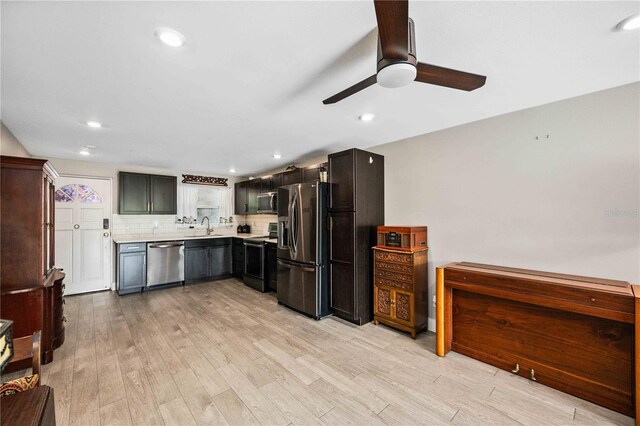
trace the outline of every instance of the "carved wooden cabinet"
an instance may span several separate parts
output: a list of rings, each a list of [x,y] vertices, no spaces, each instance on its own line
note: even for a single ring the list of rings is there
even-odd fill
[[[5,156],[0,156],[1,183],[0,200],[0,232],[1,236],[0,275],[0,309],[2,317],[13,321],[13,334],[15,338],[32,335],[35,331],[42,330],[41,348],[42,352],[42,362],[46,364],[53,359],[53,351],[64,342],[63,287],[62,281],[65,275],[54,267],[55,260],[54,245],[54,180],[58,175],[46,160]]]
[[[374,321],[376,325],[380,322],[385,324],[410,333],[414,339],[417,333],[425,328],[427,324],[427,249],[410,252],[394,250],[390,250],[386,248],[373,247],[374,269],[373,275],[374,295]]]

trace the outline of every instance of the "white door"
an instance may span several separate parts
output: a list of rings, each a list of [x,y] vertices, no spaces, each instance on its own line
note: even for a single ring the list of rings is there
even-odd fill
[[[110,232],[111,220],[111,180],[96,178],[62,177],[56,180],[55,207],[55,241],[56,267],[63,268],[66,275],[64,280],[66,294],[75,294],[108,289],[111,282],[111,236]],[[105,224],[104,219],[109,221]]]

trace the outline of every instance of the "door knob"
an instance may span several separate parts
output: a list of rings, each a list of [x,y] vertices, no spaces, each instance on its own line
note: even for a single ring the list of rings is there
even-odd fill
[[[73,227],[75,228],[73,229],[79,229],[80,227],[80,225],[79,224],[75,224]]]
[[[109,237],[110,233],[109,235],[109,232],[104,232],[103,235],[105,237]]]

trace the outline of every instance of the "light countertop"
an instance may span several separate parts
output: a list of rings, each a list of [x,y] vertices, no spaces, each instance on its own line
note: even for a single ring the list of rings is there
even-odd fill
[[[190,235],[182,233],[148,234],[137,234],[117,235],[113,235],[112,239],[114,243],[118,244],[129,243],[152,242],[183,240],[203,239],[224,238],[229,238],[233,237],[242,239],[264,237],[265,234],[218,234],[214,232],[212,235],[201,235],[203,234]]]

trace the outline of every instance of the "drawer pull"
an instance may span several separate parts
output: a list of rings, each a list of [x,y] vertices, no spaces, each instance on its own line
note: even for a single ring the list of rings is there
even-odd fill
[[[512,373],[517,373],[521,370],[520,369],[519,363],[517,363],[514,369],[511,370]]]
[[[537,381],[537,380],[535,376],[535,371],[536,370],[532,369],[530,371],[530,379],[533,381]]]

